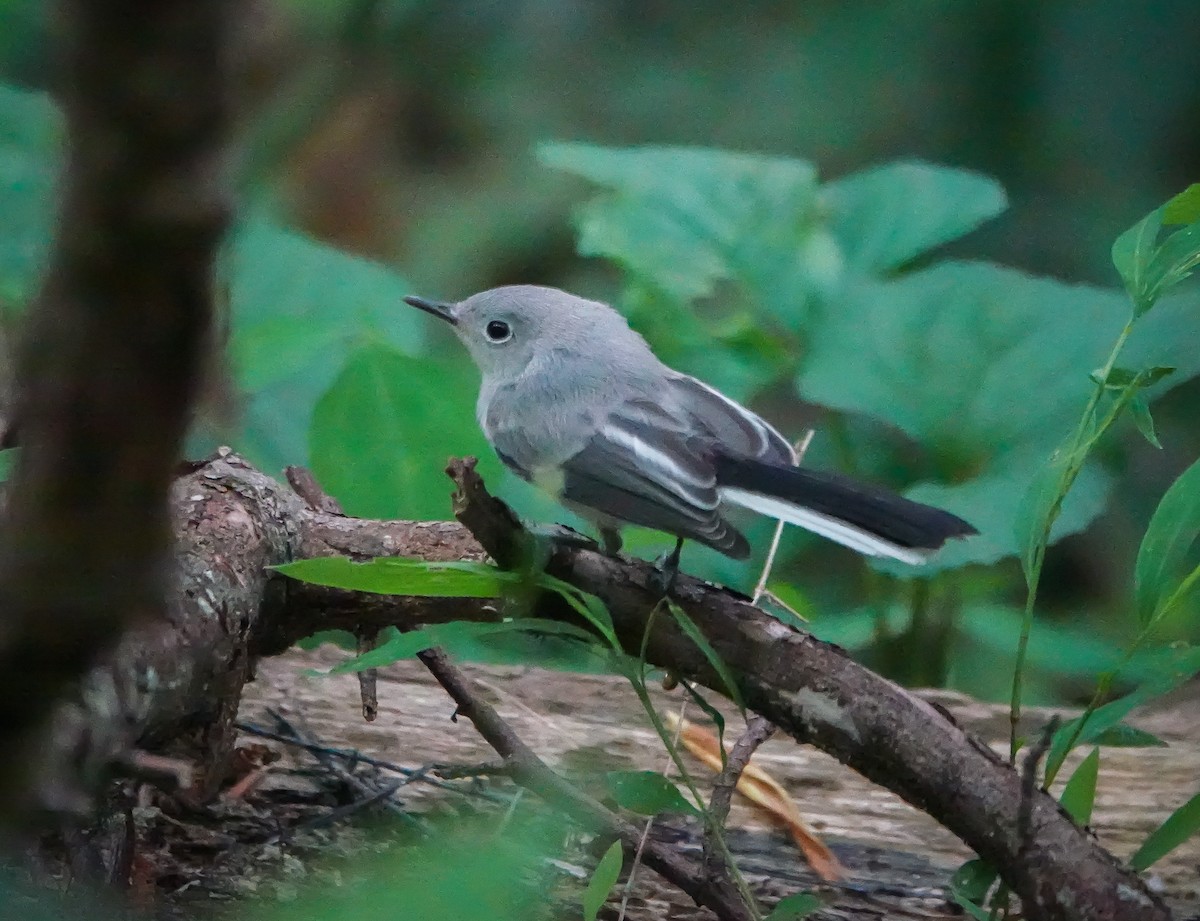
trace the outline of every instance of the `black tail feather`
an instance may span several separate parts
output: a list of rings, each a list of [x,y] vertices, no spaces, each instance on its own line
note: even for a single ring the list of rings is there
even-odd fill
[[[920,550],[933,550],[942,546],[947,539],[977,534],[976,529],[966,521],[944,510],[912,501],[889,491],[836,474],[770,464],[750,459],[720,456],[715,459],[717,484],[777,499],[843,522],[898,546]]]

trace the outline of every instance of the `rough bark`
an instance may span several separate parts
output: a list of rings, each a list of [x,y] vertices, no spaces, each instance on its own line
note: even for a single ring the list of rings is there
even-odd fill
[[[102,709],[134,717],[149,738],[176,736],[181,724],[210,725],[208,745],[216,753],[230,736],[231,705],[256,656],[270,654],[318,628],[374,629],[393,623],[409,626],[452,619],[493,619],[496,611],[487,600],[378,597],[314,588],[270,575],[264,567],[296,558],[337,552],[359,557],[393,553],[432,560],[481,559],[482,551],[465,528],[457,524],[363,521],[315,510],[287,489],[230,456],[215,460],[180,480],[175,489],[180,566],[173,630],[131,635],[121,648],[114,667],[96,673],[120,679],[94,682],[133,691],[132,696],[107,701]],[[1043,793],[1036,793],[1030,808],[1035,839],[1023,846],[1017,835],[1021,788],[1019,774],[937,709],[855,663],[838,648],[785,627],[738,595],[681,575],[673,594],[739,678],[748,705],[798,740],[815,745],[924,810],[999,867],[1010,887],[1054,917],[1088,919],[1169,918],[1163,904]],[[637,649],[656,598],[650,565],[563,547],[549,555],[548,572],[604,599],[626,647]],[[519,523],[485,492],[470,468],[459,467],[458,513],[498,561],[511,561],[523,552]],[[668,616],[658,616],[649,637],[648,660],[720,692],[722,685],[702,654]],[[538,616],[575,618],[550,595],[539,605]]]
[[[167,493],[199,380],[211,323],[213,262],[230,210],[224,165],[227,118],[221,61],[228,9],[225,0],[116,1],[61,0],[56,11],[60,66],[58,82],[68,130],[68,161],[54,250],[45,284],[30,314],[18,364],[16,416],[23,451],[12,479],[0,553],[0,744],[7,754],[0,769],[0,824],[42,809],[68,808],[76,787],[49,783],[39,756],[47,718],[65,689],[119,638],[126,624],[160,611],[170,564]]]

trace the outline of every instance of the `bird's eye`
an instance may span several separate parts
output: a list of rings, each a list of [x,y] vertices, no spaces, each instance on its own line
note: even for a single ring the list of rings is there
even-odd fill
[[[495,343],[502,343],[508,341],[512,336],[512,331],[510,325],[503,321],[497,320],[493,320],[487,323],[485,331],[489,340]]]

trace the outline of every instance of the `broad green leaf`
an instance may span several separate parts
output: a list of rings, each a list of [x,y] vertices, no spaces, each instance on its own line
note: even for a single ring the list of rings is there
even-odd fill
[[[498,464],[477,425],[473,410],[477,376],[467,362],[441,363],[410,358],[385,345],[371,345],[354,352],[329,390],[319,399],[314,410],[309,437],[313,472],[326,489],[341,501],[348,515],[379,518],[442,519],[449,513],[452,485],[444,472],[448,457],[473,454],[481,458],[480,470],[486,478],[497,471]]]
[[[818,312],[797,384],[800,396],[840,410],[869,415],[899,428],[916,442],[941,480],[909,490],[910,498],[943,505],[978,527],[981,536],[951,544],[922,571],[928,572],[973,561],[991,562],[1020,551],[1016,535],[1018,510],[1033,478],[1064,433],[1073,430],[1093,387],[1086,372],[1102,362],[1129,316],[1127,300],[1116,291],[1068,285],[981,263],[946,263],[887,282],[859,280],[837,302]],[[1170,325],[1150,317],[1135,330],[1127,349],[1140,367],[1176,366],[1177,373],[1155,385],[1151,397],[1200,372],[1200,351],[1184,345],[1200,337],[1200,313],[1186,297],[1163,303]],[[1056,538],[1085,527],[1103,507],[1106,489],[1098,474],[1088,474],[1090,481],[1081,481],[1054,533]]]
[[[1099,768],[1099,748],[1094,748],[1076,768],[1066,784],[1059,799],[1062,806],[1079,826],[1087,826],[1090,822],[1094,801]]]
[[[1126,695],[1099,707],[1090,714],[1083,714],[1060,727],[1056,732],[1046,759],[1046,772],[1048,776],[1055,776],[1069,751],[1074,737],[1074,746],[1097,742],[1101,736],[1120,724],[1133,709],[1175,689],[1200,672],[1200,647],[1187,647],[1179,650],[1171,650],[1159,663],[1137,689]]]
[[[699,816],[699,810],[684,797],[676,785],[661,774],[651,771],[615,771],[606,773],[606,782],[614,799],[621,807],[642,815],[655,815],[665,812],[686,813]]]
[[[1177,225],[1193,223],[1200,220],[1200,183],[1193,183],[1186,189],[1169,200],[1163,207],[1163,224],[1168,225]]]
[[[292,562],[274,567],[275,571],[300,581],[343,589],[393,595],[488,598],[500,596],[521,583],[521,575],[485,564],[461,561],[431,562],[423,560],[383,557],[360,563],[341,556],[327,556]]]
[[[608,848],[595,869],[582,896],[583,921],[596,921],[597,915],[619,878],[623,863],[623,849],[621,841],[617,840]]]
[[[589,202],[580,212],[580,253],[609,258],[683,302],[712,294],[718,281],[736,281],[764,309],[793,329],[800,327],[812,296],[829,291],[841,277],[842,263],[837,244],[819,222],[814,169],[801,160],[698,148],[658,147],[615,149],[583,144],[542,144],[537,153],[546,165],[574,173],[610,190]]]
[[[265,470],[309,462],[308,436],[315,404],[334,382],[352,352],[367,343],[387,343],[405,354],[416,355],[425,341],[423,320],[400,299],[411,290],[391,269],[323,244],[260,219],[251,219],[236,228],[226,249],[224,268],[230,299],[230,358],[236,385],[246,398],[239,432],[233,436],[239,449]]]
[[[1008,204],[1003,188],[993,179],[974,173],[918,162],[899,162],[857,173],[829,183],[821,189],[820,198],[829,210],[832,230],[841,245],[849,268],[878,275],[896,269],[927,251],[962,236],[1004,211]]]
[[[811,893],[795,893],[781,899],[764,919],[764,921],[801,921],[824,906],[824,902],[817,896]]]
[[[950,541],[918,570],[922,576],[972,563],[992,563],[1017,553],[1021,547],[1017,538],[1026,509],[1025,494],[1031,483],[1045,484],[1048,474],[1040,473],[1033,459],[1015,458],[999,461],[996,469],[956,484],[925,482],[904,490],[908,498],[953,512],[976,527],[980,533],[965,540]],[[1082,470],[1051,532],[1051,542],[1085,529],[1103,509],[1112,486],[1112,477],[1096,463],[1089,462]],[[882,561],[874,567],[899,575],[911,574],[914,569]]]
[[[1161,612],[1163,607],[1180,589],[1183,578],[1198,563],[1193,548],[1200,537],[1200,460],[1181,475],[1167,491],[1151,519],[1137,556],[1134,577],[1134,591],[1140,625],[1145,627]]]
[[[890,635],[896,635],[905,631],[911,622],[911,612],[907,605],[887,605],[883,610],[872,605],[860,607],[849,611],[835,611],[816,617],[804,628],[820,639],[840,646],[851,652],[857,652],[873,645],[877,641],[880,631]]]
[[[1099,673],[1117,667],[1123,660],[1123,655],[1090,624],[1036,619],[1033,625],[1028,652],[1028,668],[1059,677],[1091,678]],[[1003,671],[1011,668],[1024,614],[1019,608],[996,604],[978,604],[967,607],[956,626],[963,640],[976,644],[986,651],[985,656]],[[1161,656],[1150,654],[1133,658],[1122,671],[1127,682],[1153,678],[1161,668]]]
[[[0,308],[22,308],[35,291],[50,251],[56,208],[55,194],[63,157],[63,121],[48,94],[24,91],[0,83],[0,213],[3,217],[3,233],[0,237]]]
[[[700,650],[709,664],[717,674],[731,700],[744,712],[745,708],[744,701],[738,683],[732,672],[700,629],[681,607],[668,599],[669,610],[683,632]]]
[[[586,643],[594,643],[596,638],[579,628],[562,622],[529,618],[518,618],[495,623],[483,622],[457,621],[440,624],[431,624],[417,630],[397,633],[384,643],[351,659],[341,662],[328,671],[332,675],[383,667],[413,656],[426,649],[439,648],[452,655],[458,656],[465,651],[470,659],[479,648],[481,640],[500,634],[518,633],[568,637]]]
[[[1197,793],[1168,817],[1161,826],[1152,833],[1130,859],[1130,865],[1133,870],[1141,873],[1200,831],[1200,793]]]
[[[860,281],[815,324],[798,382],[800,395],[836,409],[864,413],[897,426],[936,458],[944,458],[949,473],[995,467],[1010,454],[1047,453],[1075,423],[1091,390],[1086,371],[1099,365],[1128,317],[1125,299],[1115,291],[1066,284],[985,263],[946,262],[887,282]]]

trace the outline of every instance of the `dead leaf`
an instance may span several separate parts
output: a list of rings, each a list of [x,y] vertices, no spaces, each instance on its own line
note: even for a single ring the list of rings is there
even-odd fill
[[[752,758],[738,779],[735,790],[765,811],[778,823],[786,827],[810,866],[823,880],[832,882],[844,877],[848,873],[827,846],[805,824],[797,806],[781,785],[765,771],[755,764]],[[710,731],[684,720],[680,732],[680,738],[687,750],[715,772],[723,770],[719,739]],[[668,722],[673,731],[679,726],[679,719],[668,712]]]

